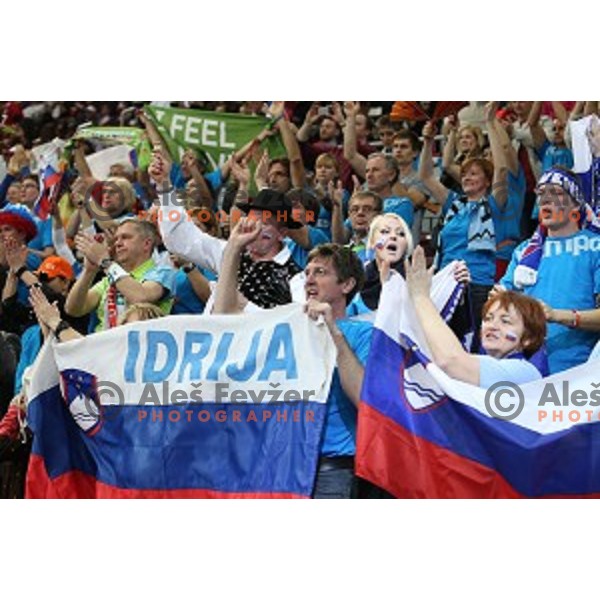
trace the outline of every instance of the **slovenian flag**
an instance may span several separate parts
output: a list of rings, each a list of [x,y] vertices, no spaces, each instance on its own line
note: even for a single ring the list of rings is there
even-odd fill
[[[47,219],[51,212],[52,206],[52,202],[57,202],[64,174],[63,172],[57,171],[49,165],[43,169],[41,176],[40,194],[34,206],[34,214],[43,220]]]
[[[384,286],[367,366],[357,436],[357,474],[401,498],[519,498],[600,496],[600,390],[598,361],[519,387],[504,382],[495,389],[486,390],[451,379],[429,360],[427,345],[417,323],[404,280],[396,276]]]
[[[35,365],[27,416],[35,437],[27,479],[27,497],[35,498],[309,498],[314,485],[329,388],[335,363],[335,348],[326,328],[308,320],[299,304],[257,313],[250,322],[246,315],[221,317],[175,316],[128,325],[66,343],[44,346]]]

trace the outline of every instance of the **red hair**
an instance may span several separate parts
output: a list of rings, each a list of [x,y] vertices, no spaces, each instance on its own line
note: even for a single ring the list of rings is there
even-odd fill
[[[528,357],[534,354],[539,350],[544,342],[546,335],[546,318],[541,303],[534,299],[517,292],[511,291],[503,291],[488,299],[484,305],[482,311],[482,317],[484,318],[493,305],[498,304],[505,310],[508,310],[510,306],[513,306],[516,312],[521,316],[524,325],[523,344],[523,352]]]

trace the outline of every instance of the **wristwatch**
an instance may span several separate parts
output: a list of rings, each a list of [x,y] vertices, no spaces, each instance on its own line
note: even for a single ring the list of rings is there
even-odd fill
[[[185,265],[182,269],[184,273],[188,274],[194,270],[195,270],[196,266],[192,264],[190,265]]]
[[[105,271],[109,268],[113,261],[110,257],[108,257],[101,260],[99,265],[102,270]]]

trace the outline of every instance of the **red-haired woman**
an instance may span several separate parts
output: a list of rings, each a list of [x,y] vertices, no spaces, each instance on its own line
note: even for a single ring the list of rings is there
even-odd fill
[[[413,254],[412,264],[406,263],[406,280],[419,322],[424,332],[432,354],[431,360],[450,377],[474,385],[487,388],[498,382],[505,381],[521,384],[542,378],[542,374],[529,360],[542,346],[546,333],[546,320],[542,305],[534,299],[515,292],[499,292],[486,302],[482,310],[481,345],[485,354],[481,355],[467,353],[453,332],[440,316],[438,310],[430,299],[431,272],[427,270],[423,249],[419,246]]]

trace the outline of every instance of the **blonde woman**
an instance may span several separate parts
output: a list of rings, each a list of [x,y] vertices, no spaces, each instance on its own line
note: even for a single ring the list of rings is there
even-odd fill
[[[361,291],[349,306],[347,312],[349,316],[359,315],[377,310],[381,293],[382,286],[389,277],[392,269],[404,277],[404,260],[412,255],[414,248],[414,243],[411,231],[406,222],[400,217],[394,213],[385,213],[374,218],[371,224],[367,240],[367,248],[374,258],[365,266],[365,282]],[[464,262],[458,262],[454,275],[457,281],[464,283],[470,281],[470,274]]]
[[[394,213],[385,213],[374,218],[371,223],[367,240],[367,251],[373,258],[365,266],[365,282],[362,290],[348,307],[348,315],[354,315],[363,314],[377,309],[381,292],[382,283],[388,279],[391,270],[394,270],[404,276],[403,260],[411,255],[414,247],[413,239],[410,229],[404,220]]]
[[[456,118],[449,119],[450,129],[443,154],[443,169],[457,184],[461,184],[461,165],[468,159],[482,157],[485,141],[482,130],[478,127],[470,125],[457,126]]]
[[[132,184],[126,179],[122,177],[110,177],[102,182],[95,182],[89,180],[84,184],[88,186],[82,190],[78,189],[78,198],[76,202],[77,210],[72,216],[66,228],[66,237],[74,237],[81,228],[96,233],[114,231],[121,221],[134,216],[134,209],[136,202],[136,196]]]

